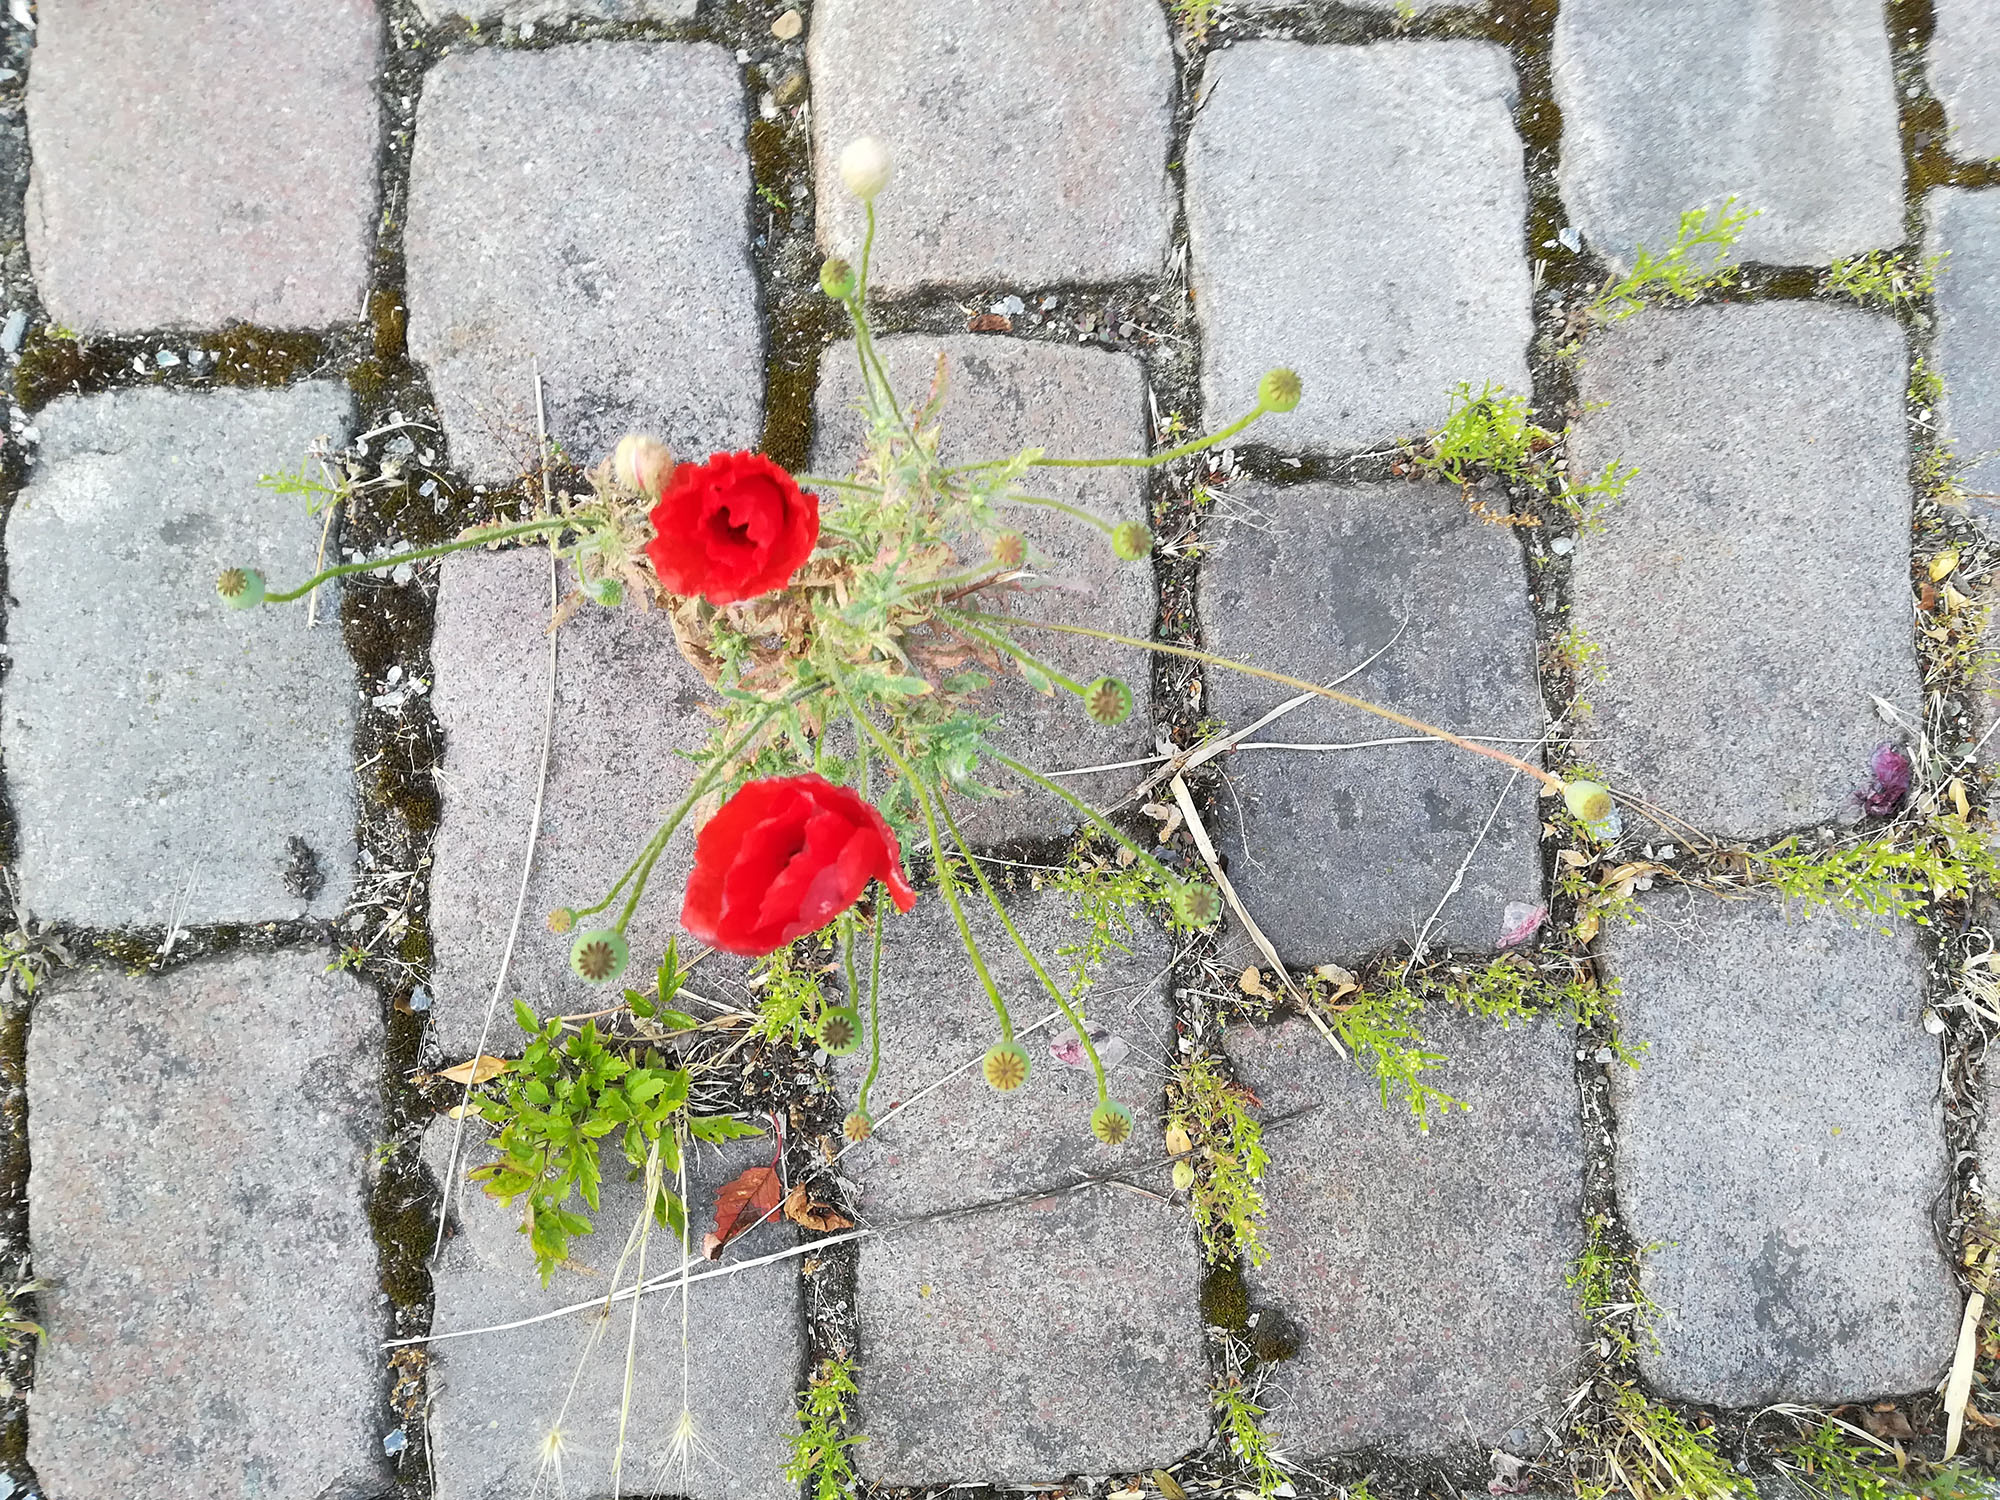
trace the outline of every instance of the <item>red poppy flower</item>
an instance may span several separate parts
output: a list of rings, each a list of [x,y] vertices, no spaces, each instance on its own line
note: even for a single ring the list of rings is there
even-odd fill
[[[909,911],[917,899],[902,870],[897,839],[878,811],[854,791],[810,774],[752,781],[741,787],[700,831],[681,917],[683,928],[700,940],[735,955],[762,956],[821,928],[860,898],[872,880],[883,880],[899,910]]]
[[[645,550],[662,585],[671,593],[700,596],[720,607],[782,589],[814,550],[820,532],[817,496],[801,490],[790,474],[764,454],[741,452],[715,454],[703,464],[682,464],[673,471],[649,515],[656,534]]]

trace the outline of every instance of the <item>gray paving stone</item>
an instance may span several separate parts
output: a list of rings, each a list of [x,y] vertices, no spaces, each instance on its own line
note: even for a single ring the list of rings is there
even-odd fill
[[[535,802],[547,692],[548,555],[529,548],[497,555],[459,554],[443,564],[435,620],[433,709],[447,740],[440,784],[444,804],[432,869],[430,923],[434,944],[434,1036],[455,1057],[477,1044],[512,920]],[[518,994],[541,1013],[594,1008],[582,1002],[599,994],[568,969],[568,938],[547,930],[549,911],[598,902],[693,783],[695,767],[680,754],[706,745],[712,722],[698,708],[709,690],[677,650],[666,614],[585,607],[559,633],[555,730],[534,865],[522,927],[487,1050],[516,1053],[522,1040],[505,1001]],[[697,824],[689,820],[670,842],[628,930],[634,973],[643,979],[676,933]],[[691,985],[701,990],[714,981],[706,962]]]
[[[1534,762],[1544,719],[1535,666],[1535,628],[1513,533],[1475,521],[1454,489],[1436,485],[1308,486],[1234,485],[1235,504],[1269,520],[1230,528],[1203,561],[1200,603],[1205,639],[1216,653],[1313,681],[1330,682],[1395,642],[1369,669],[1341,689],[1459,733],[1528,741],[1504,747]],[[1244,903],[1289,963],[1354,960],[1387,943],[1415,939],[1498,807],[1499,811],[1432,935],[1434,943],[1489,949],[1504,931],[1507,904],[1541,900],[1537,784],[1499,763],[1430,741],[1337,752],[1245,750],[1227,756],[1216,834]],[[1344,744],[1401,736],[1399,726],[1335,704],[1308,704],[1256,734],[1259,743]],[[1295,695],[1290,689],[1224,670],[1209,670],[1208,708],[1240,728]]]
[[[1057,1010],[976,890],[967,917],[1031,1059],[1029,1082],[1012,1096],[998,1094],[983,1081],[978,1062],[1000,1036],[990,1002],[975,977],[949,912],[934,888],[927,888],[910,916],[893,918],[886,932],[881,1002],[882,1067],[869,1099],[878,1134],[844,1158],[844,1169],[861,1182],[859,1207],[865,1221],[898,1220],[991,1202],[1157,1161],[1164,1155],[1158,1122],[1175,1041],[1165,982],[1171,954],[1165,935],[1150,925],[1135,924],[1126,955],[1115,955],[1086,999],[1085,1022],[1118,1038],[1129,1049],[1121,1065],[1106,1068],[1112,1097],[1129,1106],[1141,1126],[1123,1148],[1103,1147],[1088,1131],[1095,1094],[1092,1072],[1065,1066],[1050,1051],[1075,1036],[1063,1018],[1028,1035],[1026,1027]],[[1069,897],[1049,890],[1007,896],[1010,918],[1055,982],[1070,983],[1069,961],[1059,951],[1082,941],[1090,930],[1072,917]],[[838,1076],[850,1107],[868,1063],[866,1047],[838,1062]],[[951,1080],[889,1119],[889,1110],[949,1075]]]
[[[1947,122],[1952,132],[1946,144],[1955,156],[1974,159],[2000,157],[2000,13],[1991,0],[1936,0],[1935,27],[1927,55],[1931,87],[1945,106]]]
[[[235,390],[196,394],[146,390],[55,400],[40,414],[41,462],[8,522],[10,667],[1,742],[18,829],[18,871],[27,905],[41,917],[104,927],[254,921],[339,912],[352,879],[354,815],[350,746],[356,690],[340,632],[337,590],[322,590],[318,627],[306,629],[304,605],[231,612],[216,597],[214,579],[227,565],[257,565],[276,586],[310,575],[323,529],[299,499],[258,489],[259,474],[295,467],[317,436],[343,443],[352,418],[343,389],[318,382],[281,391]]]
[[[1055,1482],[1071,1474],[1142,1471],[1178,1460],[1207,1442],[1209,1369],[1197,1306],[1200,1257],[1187,1211],[1112,1184],[931,1222],[863,1242],[857,1289],[860,1404],[869,1441],[853,1450],[862,1477],[881,1485]]]
[[[1618,1007],[1625,1036],[1648,1045],[1641,1069],[1611,1068],[1619,1201],[1634,1239],[1655,1247],[1644,1260],[1644,1286],[1661,1308],[1659,1353],[1641,1353],[1641,1371],[1662,1394],[1734,1407],[1790,1399],[1826,1405],[1853,1398],[1931,1390],[1950,1362],[1961,1307],[1933,1231],[1933,1207],[1948,1188],[1947,1156],[1937,1091],[1938,1045],[1920,1026],[1926,967],[1914,931],[1855,930],[1836,917],[1788,918],[1775,900],[1724,901],[1688,891],[1649,896],[1638,925],[1607,932],[1606,969],[1624,988]]]
[[[418,113],[407,230],[409,348],[433,381],[454,462],[478,480],[504,481],[524,471],[535,453],[534,364],[539,359],[551,436],[586,465],[603,457],[627,429],[648,431],[683,451],[752,445],[761,425],[763,357],[757,290],[748,252],[749,171],[741,81],[728,53],[710,43],[591,43],[530,51],[482,49],[446,57],[427,74]]]
[[[210,327],[234,320],[279,327],[319,326],[359,318],[374,243],[378,112],[375,90],[381,23],[373,0],[327,0],[311,6],[268,6],[249,1],[165,0],[139,7],[107,7],[80,0],[44,0],[26,91],[34,167],[27,205],[27,243],[40,296],[52,320],[84,332],[131,333],[162,327]]]
[[[1451,1060],[1434,1077],[1469,1110],[1439,1115],[1426,1135],[1398,1101],[1385,1107],[1373,1079],[1337,1057],[1303,1020],[1268,1029],[1232,1027],[1224,1039],[1239,1079],[1259,1095],[1270,1118],[1295,1117],[1266,1131],[1267,1263],[1245,1275],[1254,1305],[1285,1311],[1301,1333],[1299,1355],[1279,1369],[1280,1399],[1267,1423],[1281,1447],[1297,1456],[1321,1455],[1375,1443],[1427,1452],[1464,1442],[1495,1444],[1511,1426],[1538,1424],[1574,1385],[1583,1330],[1565,1278],[1581,1247],[1582,1162],[1570,1028],[1549,1020],[1506,1027],[1442,1008],[1423,1016],[1424,1036]]]
[[[417,0],[418,9],[431,24],[455,16],[478,22],[499,20],[512,27],[576,20],[607,22],[668,22],[691,19],[699,10],[699,0]]]
[[[28,1453],[48,1493],[81,1500],[147,1495],[173,1500],[234,1496],[295,1500],[386,1495],[392,1485],[380,1442],[392,1421],[381,1403],[383,1311],[368,1205],[371,1152],[380,1127],[380,1001],[349,976],[328,973],[322,952],[236,953],[150,977],[97,969],[63,975],[37,994],[26,1072],[33,1167],[27,1188],[32,1248],[47,1338],[38,1351]]]
[[[1962,463],[1961,484],[1976,495],[1974,508],[1990,516],[2000,510],[2000,359],[1993,353],[2000,338],[2000,193],[1942,189],[1930,195],[1929,253],[1950,255],[1937,272],[1935,300],[1937,327],[1932,366],[1946,387],[1939,409],[1941,435]]]
[[[885,339],[878,343],[897,391],[914,402],[929,390],[939,352],[945,355],[952,385],[943,414],[942,454],[949,460],[972,461],[1038,446],[1055,456],[1137,454],[1145,451],[1144,379],[1137,361],[1126,355],[979,336],[940,339],[911,336]],[[1042,697],[1012,672],[987,691],[993,710],[1003,717],[993,739],[1002,751],[1043,772],[1122,762],[1153,753],[1150,653],[1082,638],[1023,630],[1017,642],[1082,684],[1109,673],[1133,689],[1135,710],[1123,724],[1107,729],[1094,724],[1072,694]],[[1144,638],[1152,635],[1157,606],[1151,562],[1121,563],[1103,533],[1056,512],[1022,505],[1008,517],[1028,538],[1042,580],[1010,602],[995,595],[994,605],[1019,614]],[[821,473],[844,474],[862,457],[858,375],[850,345],[839,345],[823,358],[816,406],[815,467]],[[1059,799],[1000,770],[984,779],[1011,794],[960,817],[969,838],[979,844],[1068,834],[1084,821]],[[1032,471],[1022,486],[1027,492],[1087,508],[1113,521],[1147,521],[1144,482],[1137,470]],[[1125,771],[1062,779],[1067,789],[1095,806],[1115,800],[1139,780],[1137,772]]]
[[[1564,128],[1559,184],[1570,217],[1594,250],[1616,264],[1629,264],[1638,244],[1658,252],[1673,243],[1681,213],[1735,196],[1739,207],[1758,209],[1731,252],[1737,261],[1814,265],[1903,240],[1903,182],[1896,101],[1883,10],[1871,0],[1703,0],[1678,6],[1634,6],[1618,0],[1572,0],[1559,12],[1554,35],[1553,85]]]
[[[1583,372],[1575,464],[1592,473],[1613,457],[1639,468],[1603,533],[1580,540],[1574,555],[1572,624],[1600,647],[1605,680],[1590,684],[1592,755],[1616,785],[1718,834],[1750,836],[1853,814],[1872,748],[1886,736],[1870,695],[1913,709],[1918,685],[1907,582],[1909,535],[1904,337],[1893,321],[1851,308],[1772,304],[1654,312],[1618,324],[1593,341]]]
[[[820,241],[828,251],[854,255],[861,245],[865,215],[838,179],[837,155],[852,139],[873,134],[891,149],[895,175],[880,200],[870,285],[887,293],[926,284],[1104,282],[1155,273],[1163,262],[1175,211],[1166,169],[1175,68],[1164,15],[1154,0],[1062,0],[1032,8],[958,5],[946,0],[823,0],[815,6],[809,43]]]
[[[651,1293],[642,1301],[637,1334],[638,1377],[629,1421],[622,1493],[683,1495],[688,1500],[796,1500],[798,1489],[783,1478],[806,1356],[799,1264],[793,1259],[688,1285],[685,1312],[680,1290]],[[632,1304],[623,1301],[606,1322],[593,1311],[433,1346],[431,1436],[438,1500],[503,1500],[544,1491],[590,1500],[612,1495],[611,1466],[619,1428]],[[457,1228],[434,1272],[436,1331],[480,1327],[529,1317],[611,1291],[615,1268],[643,1196],[614,1141],[608,1148],[597,1234],[572,1243],[573,1261],[542,1288],[516,1213],[461,1182],[452,1219]],[[747,1140],[722,1149],[702,1147],[690,1168],[687,1196],[693,1233],[713,1223],[715,1191],[741,1169],[770,1160],[770,1141]],[[749,1232],[724,1263],[781,1250],[796,1241],[790,1227],[772,1223]],[[672,1234],[656,1228],[646,1255],[648,1276],[674,1270],[680,1259]],[[452,1122],[439,1120],[426,1138],[426,1158],[440,1176],[449,1158]],[[685,1398],[698,1442],[684,1464],[672,1446]],[[551,1433],[560,1433],[560,1468],[542,1458]],[[464,1158],[475,1165],[491,1155],[475,1147]],[[630,1284],[636,1258],[617,1284]]]
[[[1203,333],[1203,389],[1211,424],[1232,420],[1254,404],[1258,380],[1270,367],[1291,366],[1303,377],[1304,397],[1293,414],[1265,418],[1249,439],[1291,449],[1353,449],[1429,428],[1444,420],[1457,382],[1529,387],[1530,277],[1522,250],[1525,207],[1521,145],[1512,125],[1513,71],[1503,48],[1479,43],[1387,41],[1361,48],[1256,40],[1213,55],[1187,156],[1187,207],[1194,278]]]

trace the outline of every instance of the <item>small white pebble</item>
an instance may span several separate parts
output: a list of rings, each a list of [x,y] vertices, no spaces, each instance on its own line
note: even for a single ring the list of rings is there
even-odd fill
[[[1946,1028],[1945,1020],[1934,1010],[1926,1009],[1923,1016],[1923,1027],[1930,1035],[1942,1035]]]
[[[1552,539],[1550,543],[1550,550],[1557,555],[1566,555],[1572,551],[1574,546],[1574,539],[1566,536],[1559,536]]]

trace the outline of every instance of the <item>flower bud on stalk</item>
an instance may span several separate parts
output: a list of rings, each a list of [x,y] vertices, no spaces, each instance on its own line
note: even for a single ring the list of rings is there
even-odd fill
[[[1262,376],[1258,389],[1259,403],[1268,411],[1275,413],[1286,413],[1295,409],[1302,395],[1302,383],[1295,371],[1285,368],[1276,368]]]
[[[217,592],[225,604],[232,609],[247,609],[262,602],[267,590],[262,574],[254,569],[231,568],[224,571],[217,579]]]
[[[674,471],[675,463],[670,450],[656,439],[645,435],[629,434],[619,440],[614,452],[611,465],[613,477],[621,486],[643,496],[657,498]]]
[[[820,284],[824,294],[835,301],[846,301],[853,295],[855,288],[855,277],[851,264],[843,258],[833,257],[823,262],[819,275]]]
[[[838,160],[839,173],[849,192],[863,203],[872,200],[886,187],[892,174],[892,165],[887,147],[874,136],[863,136],[849,143],[842,151]]]

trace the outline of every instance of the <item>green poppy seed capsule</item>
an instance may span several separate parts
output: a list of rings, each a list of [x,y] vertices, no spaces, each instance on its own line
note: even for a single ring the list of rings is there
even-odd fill
[[[1565,804],[1569,811],[1583,822],[1594,825],[1605,822],[1615,810],[1613,800],[1607,788],[1599,783],[1580,780],[1564,783],[1563,794]]]
[[[1127,561],[1141,560],[1150,554],[1152,547],[1152,536],[1148,528],[1141,523],[1128,521],[1120,524],[1113,530],[1112,541],[1114,553],[1121,559]]]
[[[624,935],[614,929],[592,929],[579,933],[573,941],[570,952],[570,962],[573,972],[586,981],[595,984],[607,983],[617,978],[626,967],[629,957],[629,949]]]
[[[546,918],[549,930],[556,934],[566,934],[574,929],[577,919],[577,915],[573,908],[562,907],[551,911]]]
[[[864,1111],[857,1109],[846,1116],[843,1125],[843,1136],[849,1143],[858,1144],[868,1139],[873,1134],[872,1118]]]
[[[819,275],[822,291],[831,299],[844,302],[854,294],[855,278],[851,264],[843,258],[833,257],[823,262]]]
[[[234,609],[248,609],[263,602],[266,591],[265,581],[261,573],[254,569],[230,568],[220,574],[217,581],[217,593],[227,606]]]
[[[1005,568],[1019,568],[1025,563],[1027,550],[1025,535],[1018,531],[1001,532],[994,540],[992,546],[992,559],[996,565]]]
[[[861,1036],[861,1025],[858,1011],[853,1007],[837,1006],[828,1008],[821,1017],[815,1032],[821,1048],[831,1055],[848,1055],[858,1047]]]
[[[1096,1106],[1090,1115],[1090,1129],[1095,1139],[1108,1146],[1120,1146],[1131,1138],[1136,1123],[1131,1111],[1121,1103],[1107,1099]]]
[[[599,605],[608,608],[615,607],[622,603],[624,595],[623,583],[615,578],[605,577],[592,580],[585,585],[585,591],[592,600]]]
[[[995,1044],[984,1057],[982,1069],[986,1081],[996,1091],[1006,1093],[1018,1090],[1026,1081],[1029,1070],[1029,1058],[1027,1052],[1017,1043],[1009,1041]]]
[[[1083,700],[1089,717],[1100,726],[1111,727],[1121,723],[1131,715],[1134,703],[1132,691],[1123,681],[1106,675],[1097,679],[1086,690]]]
[[[1296,372],[1287,368],[1276,368],[1266,373],[1260,381],[1258,389],[1259,401],[1265,410],[1275,413],[1286,413],[1295,409],[1302,395],[1302,383]]]
[[[1195,1170],[1191,1163],[1185,1160],[1177,1160],[1172,1166],[1172,1182],[1175,1191],[1186,1192],[1191,1188],[1195,1179]]]
[[[1190,881],[1181,883],[1173,892],[1171,899],[1174,912],[1183,924],[1190,927],[1205,929],[1214,925],[1220,919],[1222,904],[1220,895],[1215,887],[1204,882]]]

